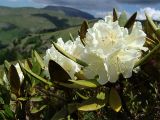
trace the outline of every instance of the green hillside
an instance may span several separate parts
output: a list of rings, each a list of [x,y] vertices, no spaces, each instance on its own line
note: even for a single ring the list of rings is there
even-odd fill
[[[86,18],[84,18],[79,15],[80,17],[75,16],[77,17],[67,15],[63,10],[54,10],[39,8],[28,8],[30,7],[22,8],[14,8],[4,7],[0,7],[0,42],[7,44],[12,40],[16,38],[22,37],[30,33],[36,33],[45,31],[49,30],[56,31],[62,29],[68,28],[69,27],[78,25],[82,23],[82,21]],[[65,9],[69,9],[71,8],[67,8]]]
[[[5,59],[10,60],[8,61],[13,61],[17,59],[23,59],[30,56],[31,50],[35,49],[41,53],[42,53],[48,48],[50,44],[50,39],[55,40],[59,37],[63,37],[66,40],[70,39],[69,38],[69,33],[70,31],[73,35],[77,34],[78,29],[81,23],[85,20],[94,20],[93,16],[89,14],[79,10],[67,7],[57,6],[48,6],[44,8],[34,8],[28,7],[16,8],[4,7],[0,6],[0,64],[2,64]]]

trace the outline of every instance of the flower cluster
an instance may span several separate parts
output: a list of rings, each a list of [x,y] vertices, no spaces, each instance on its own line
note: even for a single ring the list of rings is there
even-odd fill
[[[72,79],[76,78],[75,77],[74,75],[75,73],[80,71],[80,67],[79,65],[68,58],[67,58],[56,50],[52,44],[52,47],[46,51],[46,55],[44,57],[44,62],[46,66],[47,66],[50,59],[53,60],[63,67],[65,71],[69,74]],[[61,37],[57,40],[57,44],[61,47],[68,53],[75,56],[76,57],[81,57],[78,55],[80,55],[82,50],[83,50],[84,47],[82,46],[81,41],[77,41],[79,40],[73,42],[70,40],[65,43],[64,42]]]
[[[106,16],[104,20],[100,20],[96,23],[92,26],[94,27],[88,29],[85,37],[83,41],[84,41],[85,45],[83,44],[82,43],[79,36],[73,41],[70,40],[65,43],[63,42],[62,38],[58,38],[57,44],[61,47],[68,53],[73,56],[83,61],[89,65],[86,67],[84,67],[66,57],[57,51],[53,46],[49,49],[46,52],[46,56],[45,54],[44,59],[46,66],[47,66],[50,59],[55,61],[63,67],[71,77],[72,79],[76,79],[75,74],[76,73],[77,73],[81,70],[86,79],[94,79],[96,75],[97,81],[102,85],[107,83],[108,82],[115,82],[117,81],[120,74],[122,74],[124,78],[128,78],[132,76],[132,72],[136,62],[139,60],[142,54],[142,50],[146,52],[147,48],[142,46],[144,46],[146,34],[143,32],[141,23],[139,22],[135,22],[132,28],[133,29],[129,31],[127,28],[122,27],[118,24],[118,20],[113,22],[113,20],[112,16]]]

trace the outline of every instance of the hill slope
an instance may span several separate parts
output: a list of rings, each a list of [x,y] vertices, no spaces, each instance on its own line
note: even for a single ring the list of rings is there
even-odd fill
[[[26,35],[27,34],[32,33],[36,33],[42,31],[50,30],[54,31],[67,28],[73,26],[75,26],[81,24],[84,19],[90,19],[94,18],[93,16],[79,10],[74,9],[65,7],[61,7],[47,6],[49,7],[41,8],[34,8],[28,7],[18,8],[0,7],[0,42],[7,44],[11,41],[10,40],[18,38],[16,37],[21,37]]]
[[[79,17],[87,19],[94,19],[94,16],[82,11],[72,8],[61,6],[48,6],[43,9],[48,10],[59,11],[63,11],[65,14],[65,15],[73,17]]]

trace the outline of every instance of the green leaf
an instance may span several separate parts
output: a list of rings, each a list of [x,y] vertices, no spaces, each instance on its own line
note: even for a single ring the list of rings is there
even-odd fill
[[[118,21],[118,13],[116,9],[114,7],[113,9],[113,21],[114,23],[117,19]]]
[[[83,111],[94,111],[100,109],[105,106],[105,101],[99,100],[96,98],[91,98],[87,100],[80,105],[79,104],[78,110]]]
[[[150,16],[149,17],[147,13],[145,14],[146,16],[146,18],[149,24],[149,26],[150,26],[152,31],[154,32],[158,39],[160,39],[160,35],[159,32],[160,34],[159,30],[160,31],[156,25],[153,21]]]
[[[83,111],[94,111],[100,109],[106,105],[104,104],[105,105],[101,105],[97,103],[89,103],[91,104],[87,104],[82,106],[78,108],[78,110]]]
[[[124,27],[127,21],[127,16],[125,11],[123,11],[120,16],[118,22],[119,20],[119,25],[122,27]]]
[[[63,83],[61,82],[57,82],[58,85],[69,88],[82,89],[87,87],[83,86],[73,83],[74,84]]]
[[[32,67],[31,68],[29,64],[31,64],[29,62],[25,60],[24,65],[25,68],[29,69],[33,68]],[[22,64],[19,60],[19,64],[20,62],[22,67],[23,65]]]
[[[4,113],[5,112],[0,110],[0,120],[7,120],[5,117]]]
[[[130,28],[132,27],[136,19],[137,13],[136,11],[129,19],[126,23],[124,27],[129,29]]]
[[[31,70],[32,68],[33,67],[31,62],[28,58],[25,62],[27,62],[24,64],[28,64],[27,65]]]
[[[75,111],[77,110],[77,105],[79,104],[75,103],[71,103],[71,104],[66,105],[52,117],[51,120],[66,120],[67,116],[71,114]]]
[[[11,65],[6,59],[4,62],[5,69],[6,68],[8,71]]]
[[[35,97],[31,97],[30,100],[30,101],[35,102],[39,102],[44,100],[45,96],[33,96]]]
[[[40,56],[35,50],[34,53],[34,54],[36,58],[38,63],[40,64],[41,68],[45,68],[45,65],[42,58]]]
[[[159,27],[156,31],[156,33],[160,35],[160,29]]]
[[[5,86],[0,85],[0,98],[1,96],[4,102],[4,104],[10,104],[10,100],[11,96],[10,90],[7,90],[9,89]]]
[[[53,44],[56,50],[57,50],[63,55],[75,62],[85,67],[89,66],[88,65],[88,64],[84,62],[81,60],[80,60],[69,54],[62,48],[57,44],[53,42]]]
[[[33,65],[31,70],[38,75],[40,75],[41,71],[41,67],[39,63],[37,62],[39,61],[35,61],[34,60]]]
[[[21,61],[18,61],[18,63],[20,67],[23,74],[24,74],[23,65]]]
[[[54,84],[50,82],[45,79],[34,73],[30,70],[26,68],[23,67],[26,72],[35,78],[39,80],[48,85],[52,86]]]
[[[97,94],[96,98],[101,100],[105,100],[105,93],[103,92],[101,92]]]
[[[18,100],[21,101],[27,101],[29,99],[25,97],[19,97]]]
[[[77,78],[77,79],[81,80],[86,79],[84,75],[84,74],[83,70],[79,70],[81,71],[75,73],[75,75]]]
[[[9,71],[9,78],[11,89],[12,92],[17,96],[21,95],[20,94],[20,79],[17,71],[14,65],[11,65]]]
[[[119,112],[120,111],[122,106],[120,97],[118,93],[115,88],[111,88],[109,96],[109,104],[114,111]]]
[[[147,13],[145,13],[146,17],[147,20],[150,26],[154,32],[158,29],[157,28],[152,19],[151,20],[151,16],[150,18]]]
[[[84,21],[81,26],[80,30],[78,32],[79,37],[80,35],[80,39],[83,45],[85,46],[85,42],[84,39],[86,36],[87,31],[89,27],[88,24],[88,22],[86,21]]]
[[[10,106],[8,105],[4,105],[4,110],[5,114],[7,117],[8,118],[12,119],[11,118],[13,119],[14,118],[14,114],[10,108]]]
[[[158,29],[155,31],[155,33],[158,39],[159,42],[160,40],[160,28],[156,28]]]
[[[80,97],[85,100],[89,99],[89,97],[83,95],[76,91],[76,94]]]
[[[28,64],[31,64],[26,61],[24,62],[24,68],[22,63],[20,62],[22,61],[18,61],[20,67],[24,76],[24,78],[22,82],[21,88],[21,92],[24,91],[24,90],[26,86],[26,81],[28,81],[31,86],[31,81],[29,77],[24,69],[25,66],[25,68],[30,69],[30,65]]]
[[[72,78],[69,76],[69,75],[59,64],[52,60],[50,60],[48,65],[49,71],[50,76],[52,81],[62,82],[66,82],[70,79]]]
[[[101,85],[96,81],[98,80],[68,80],[76,84],[87,87],[91,88],[95,88]]]
[[[61,110],[56,113],[55,114],[51,119],[52,120],[66,120],[67,116],[67,112],[65,108],[62,108]]]
[[[41,71],[41,66],[38,61],[36,57],[35,58],[35,53],[36,52],[32,51],[32,69],[31,70],[38,75],[40,75]],[[34,82],[35,82],[35,81],[34,80]]]
[[[16,101],[17,100],[17,96],[15,94],[11,93],[11,99],[12,101]]]
[[[100,86],[100,84],[95,80],[68,80],[74,84],[70,84],[61,82],[56,83],[59,85],[62,86],[69,88],[81,89],[90,88],[97,88],[95,87]]]
[[[44,105],[39,108],[35,108],[35,106],[32,110],[31,108],[31,113],[34,114],[38,113],[45,109],[47,106],[48,105]]]
[[[2,97],[0,97],[0,104],[4,104],[4,101]]]

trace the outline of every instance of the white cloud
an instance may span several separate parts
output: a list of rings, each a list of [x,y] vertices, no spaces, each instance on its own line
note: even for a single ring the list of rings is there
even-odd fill
[[[137,18],[135,19],[140,20],[145,20],[146,18],[145,13],[146,13],[154,20],[160,21],[160,10],[154,8],[146,7],[142,9],[141,8],[138,12],[137,10]],[[134,13],[132,13],[125,11],[129,19],[129,17]],[[112,11],[108,12],[106,13],[108,14],[112,14]],[[120,15],[122,11],[119,11],[119,15]]]
[[[155,8],[145,7],[147,8],[140,9],[138,12],[137,19],[140,20],[144,20],[146,19],[145,15],[145,11],[152,19],[160,21],[160,10],[156,10]]]

